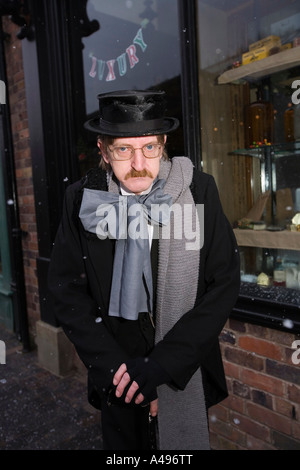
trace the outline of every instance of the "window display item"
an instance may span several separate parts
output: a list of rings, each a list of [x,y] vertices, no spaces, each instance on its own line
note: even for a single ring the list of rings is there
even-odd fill
[[[276,48],[276,52],[279,52],[281,44],[280,37],[272,35],[264,38],[256,42],[252,43],[249,47],[249,51],[245,52],[242,56],[242,64],[245,65],[254,62],[254,61],[263,59],[269,56],[272,50],[274,54],[274,48]]]
[[[276,260],[276,265],[273,274],[273,285],[282,286],[286,286],[286,272],[282,263],[281,259],[280,258]]]
[[[245,65],[253,62],[259,60],[263,59],[269,56],[269,53],[270,49],[266,47],[262,47],[242,54],[242,65]]]
[[[259,284],[261,286],[269,286],[270,284],[270,280],[268,275],[262,272],[262,273],[259,274],[257,278],[257,284]]]
[[[266,37],[249,45],[249,51],[253,51],[254,50],[262,47],[266,47],[271,48],[275,46],[280,46],[281,44],[281,40],[279,36],[274,35],[270,35]]]
[[[296,141],[299,141],[300,139],[300,104],[294,106],[294,137]]]
[[[274,112],[272,103],[262,99],[262,91],[259,89],[257,92],[257,101],[250,104],[245,107],[245,141],[246,147],[250,147],[252,145],[257,142],[265,142],[263,141],[273,142],[274,138]]]
[[[290,103],[290,105],[288,108],[284,113],[284,127],[285,141],[288,142],[292,142],[295,140],[294,133],[294,110]]]

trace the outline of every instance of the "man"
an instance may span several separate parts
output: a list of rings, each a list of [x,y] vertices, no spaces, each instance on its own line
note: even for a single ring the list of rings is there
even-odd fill
[[[49,286],[55,300],[57,318],[88,370],[90,403],[101,410],[104,449],[161,449],[209,449],[207,409],[228,396],[218,341],[218,337],[236,301],[239,287],[239,256],[232,230],[222,210],[214,180],[209,175],[196,171],[188,157],[174,157],[169,161],[165,151],[166,135],[178,127],[177,119],[165,117],[164,92],[126,91],[99,95],[99,118],[87,122],[87,128],[98,133],[98,146],[101,152],[100,168],[91,170],[83,180],[70,186],[67,190],[61,224],[55,241],[49,273]],[[153,422],[157,425],[153,433]]]

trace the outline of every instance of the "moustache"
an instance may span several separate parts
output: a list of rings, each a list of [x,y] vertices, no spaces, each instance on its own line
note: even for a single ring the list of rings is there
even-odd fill
[[[151,172],[146,169],[144,169],[140,171],[134,170],[136,169],[132,169],[126,174],[125,179],[126,180],[130,178],[141,177],[148,177],[153,179],[153,176]]]

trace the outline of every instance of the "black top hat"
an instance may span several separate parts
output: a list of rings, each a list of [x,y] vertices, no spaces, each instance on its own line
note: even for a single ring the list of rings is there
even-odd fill
[[[85,128],[94,132],[101,134],[119,137],[155,135],[168,133],[175,130],[179,126],[179,121],[175,118],[168,118],[164,116],[165,110],[165,92],[161,91],[117,91],[98,95],[99,105],[99,117],[90,120],[85,123]]]

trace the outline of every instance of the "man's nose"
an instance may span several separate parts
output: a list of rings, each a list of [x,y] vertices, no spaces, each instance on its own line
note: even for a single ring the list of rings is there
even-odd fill
[[[134,154],[131,161],[131,165],[135,170],[139,171],[143,169],[144,169],[145,163],[145,158],[141,149],[135,149]]]

